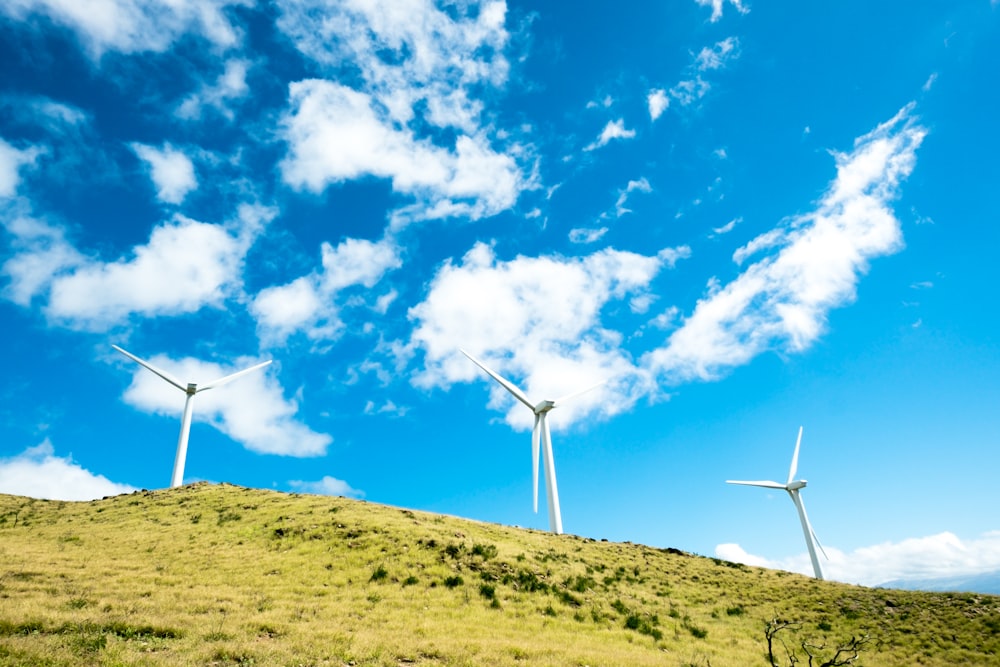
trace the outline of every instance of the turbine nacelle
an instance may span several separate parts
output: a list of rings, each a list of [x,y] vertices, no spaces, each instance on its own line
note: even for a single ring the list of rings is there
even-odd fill
[[[556,401],[551,400],[543,400],[534,406],[533,410],[536,415],[540,415],[548,412],[557,407]]]
[[[789,491],[793,491],[801,489],[807,487],[807,480],[799,480],[788,483],[785,488]]]

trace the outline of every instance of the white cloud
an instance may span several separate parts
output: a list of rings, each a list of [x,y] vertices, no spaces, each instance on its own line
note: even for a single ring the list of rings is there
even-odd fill
[[[736,225],[742,222],[742,217],[737,217],[739,218],[735,218],[724,225],[720,227],[712,229],[712,236],[717,236],[726,234],[730,232],[734,229]]]
[[[314,432],[296,418],[298,406],[296,401],[285,398],[280,383],[265,369],[242,377],[230,384],[197,394],[194,400],[193,421],[209,424],[248,449],[258,453],[299,457],[322,456],[332,440],[329,435]],[[173,417],[179,418],[185,400],[184,393],[137,364],[132,364],[134,368],[132,382],[123,395],[124,402],[142,411]],[[150,363],[165,370],[183,382],[206,383],[254,365],[258,360],[245,358],[236,360],[231,367],[191,358],[172,359],[163,355],[146,357]]]
[[[711,83],[704,78],[703,73],[723,68],[732,60],[738,57],[738,40],[732,36],[717,43],[711,47],[704,47],[695,57],[687,72],[689,77],[680,81],[668,91],[670,96],[683,106],[690,106],[705,97],[712,88]]]
[[[510,156],[493,151],[483,136],[459,135],[452,151],[417,138],[412,131],[400,127],[380,113],[370,96],[329,81],[307,80],[290,84],[291,111],[284,117],[282,135],[289,146],[289,153],[281,164],[284,180],[291,186],[321,192],[327,185],[370,175],[390,179],[394,190],[418,198],[422,210],[412,216],[430,218],[464,214],[474,219],[495,214],[513,205],[524,185],[517,164]]]
[[[157,189],[157,198],[161,201],[173,204],[181,204],[188,193],[197,188],[197,181],[195,175],[193,163],[182,151],[178,150],[166,143],[162,149],[134,142],[131,146],[140,159],[148,164],[150,171],[150,177]]]
[[[136,491],[132,486],[112,482],[103,476],[92,473],[72,461],[71,457],[56,457],[51,441],[47,439],[40,444],[27,449],[22,453],[10,458],[0,458],[0,493],[44,499],[72,501],[85,501]]]
[[[698,71],[703,71],[721,69],[731,60],[738,57],[738,40],[734,37],[730,37],[717,43],[712,47],[704,47],[695,58],[695,66]]]
[[[692,79],[679,81],[677,85],[670,89],[670,95],[675,99],[683,106],[688,106],[699,100],[705,96],[711,88],[710,84],[699,75]]]
[[[20,181],[20,169],[26,165],[33,165],[41,150],[34,147],[24,149],[18,149],[12,146],[0,137],[0,197],[12,197],[16,194]]]
[[[621,335],[601,326],[602,311],[609,303],[644,295],[653,276],[677,259],[674,251],[651,257],[609,249],[578,258],[518,257],[505,263],[497,260],[491,248],[478,242],[457,265],[447,262],[432,280],[427,298],[409,311],[415,323],[410,345],[423,351],[425,368],[413,381],[419,386],[448,386],[455,382],[482,381],[485,376],[458,351],[462,347],[491,363],[498,372],[509,373],[530,397],[560,397],[604,379],[611,380],[603,388],[585,395],[565,407],[554,423],[567,424],[587,413],[615,414],[628,409],[648,388],[642,375],[621,349]],[[518,427],[531,427],[531,414],[517,405],[507,413],[508,422]],[[511,408],[508,395],[491,387],[493,408]]]
[[[625,189],[620,191],[615,207],[616,211],[616,217],[620,217],[632,211],[626,207],[627,202],[631,194],[636,191],[650,193],[652,189],[649,183],[644,177],[638,180],[630,180]]]
[[[88,261],[67,240],[62,230],[37,219],[27,216],[16,216],[4,224],[12,239],[13,256],[3,264],[2,273],[10,281],[4,290],[4,297],[21,306],[29,306],[34,298],[44,293],[54,280]]]
[[[636,137],[636,132],[625,128],[623,118],[617,120],[608,122],[597,139],[583,149],[586,151],[591,151],[606,145],[612,140],[621,139],[628,139]]]
[[[3,265],[3,272],[11,280],[5,295],[19,305],[28,305],[34,298],[48,295],[44,311],[49,318],[71,328],[100,331],[122,323],[131,315],[168,316],[195,312],[205,306],[221,306],[225,299],[239,290],[244,255],[264,222],[273,215],[273,210],[246,205],[240,207],[238,219],[227,226],[203,223],[180,216],[152,230],[148,244],[134,248],[129,257],[106,263],[82,255],[65,238],[61,229],[24,216],[5,224],[13,236],[14,256]]]
[[[226,9],[237,6],[250,6],[252,0],[91,0],[85,3],[78,0],[12,0],[0,4],[0,11],[17,20],[25,20],[33,14],[46,16],[54,23],[68,28],[75,32],[90,56],[96,61],[107,51],[133,53],[146,51],[163,52],[183,36],[195,33],[219,47],[233,47],[239,42],[240,36],[237,30],[226,17]]]
[[[344,329],[337,300],[338,293],[352,286],[361,286],[371,290],[386,272],[398,268],[402,263],[398,249],[391,240],[383,239],[377,242],[348,238],[335,247],[327,243],[322,246],[322,270],[299,278],[287,284],[264,289],[253,300],[250,310],[257,320],[259,333],[266,342],[283,344],[295,332],[304,332],[311,340],[332,340]],[[395,297],[393,293],[379,296],[371,306],[377,312],[383,312]]]
[[[712,8],[712,13],[710,18],[710,22],[716,22],[722,18],[724,4],[726,0],[694,0],[701,6]],[[743,4],[742,0],[727,0],[741,14],[745,14],[750,10]]]
[[[568,235],[570,242],[577,244],[586,244],[593,243],[601,239],[610,229],[606,227],[598,228],[577,228],[571,229]]]
[[[651,120],[656,121],[669,106],[669,99],[664,89],[652,89],[647,96],[647,104]]]
[[[714,287],[664,345],[643,359],[649,368],[672,382],[715,377],[722,369],[743,364],[766,349],[803,350],[821,334],[829,310],[853,301],[858,278],[867,270],[869,259],[897,251],[902,245],[900,225],[889,206],[903,180],[914,167],[916,151],[926,132],[911,120],[909,105],[889,121],[856,140],[853,152],[836,155],[837,175],[813,212],[794,218],[782,227],[751,241],[733,257],[742,262],[751,250],[773,249],[773,253],[746,268],[741,275],[724,287]]]
[[[325,476],[317,481],[307,481],[295,480],[289,481],[289,486],[296,491],[302,493],[336,496],[354,497],[359,498],[365,495],[363,491],[354,489],[345,481],[329,476]]]
[[[188,96],[178,107],[176,115],[181,118],[191,120],[200,118],[204,108],[209,107],[214,109],[228,119],[233,120],[233,113],[229,106],[229,102],[243,98],[248,94],[249,90],[246,80],[246,75],[250,65],[249,61],[242,59],[231,59],[226,61],[224,71],[217,79],[213,85],[204,84],[199,91]]]
[[[110,263],[88,262],[70,273],[56,277],[52,282],[46,314],[53,319],[64,321],[71,326],[91,330],[102,330],[121,322],[134,313],[147,316],[193,313],[205,306],[220,306],[226,297],[239,287],[246,242],[223,227],[178,216],[174,221],[153,229],[148,244],[136,247],[132,257]]]
[[[335,82],[316,79],[290,84],[290,110],[284,120],[284,137],[291,150],[281,166],[286,183],[318,192],[330,184],[369,175],[391,179],[395,191],[415,197],[415,203],[392,213],[395,227],[416,220],[461,216],[476,218],[493,215],[512,206],[523,189],[534,185],[522,175],[517,159],[530,160],[531,148],[514,143],[510,132],[480,122],[484,104],[479,98],[488,90],[505,86],[510,67],[503,53],[509,38],[505,28],[506,4],[501,1],[453,4],[443,11],[430,0],[413,0],[403,3],[377,2],[330,3],[320,0],[282,0],[278,26],[304,54],[328,70]],[[360,75],[347,88],[338,73],[346,63]],[[510,143],[502,152],[491,144],[491,137]],[[448,128],[443,138],[427,127]]]
[[[369,415],[388,415],[394,417],[401,417],[406,415],[409,411],[408,407],[396,405],[392,400],[388,400],[380,406],[377,406],[374,401],[368,400],[364,409],[364,414]]]
[[[498,87],[506,82],[510,66],[503,54],[509,36],[505,28],[506,4],[502,0],[451,5],[446,12],[429,0],[328,3],[323,0],[282,0],[277,3],[280,13],[277,26],[287,34],[302,53],[333,70],[345,63],[357,68],[363,81],[361,86],[389,116],[388,125],[410,123],[418,109],[426,107],[423,120],[439,127],[455,127],[474,134],[482,104],[472,96],[483,85]]]
[[[826,578],[847,583],[874,586],[901,580],[911,583],[923,580],[977,575],[1000,570],[1000,531],[992,531],[973,539],[963,540],[949,532],[918,538],[910,538],[897,543],[888,542],[860,548],[848,553],[829,546],[824,546],[828,559],[820,561]],[[715,550],[716,556],[734,562],[813,575],[808,553],[803,552],[783,559],[770,559],[747,553],[739,544],[719,544]]]

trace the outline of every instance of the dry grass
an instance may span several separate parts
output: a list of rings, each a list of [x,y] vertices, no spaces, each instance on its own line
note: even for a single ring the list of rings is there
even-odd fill
[[[765,665],[764,622],[776,616],[802,622],[800,637],[831,644],[867,631],[875,640],[860,664],[894,666],[913,665],[1000,664],[1000,597],[865,589],[631,544],[616,544],[468,521],[343,499],[200,484],[173,490],[137,493],[88,503],[63,503],[0,495],[0,665],[593,665]]]

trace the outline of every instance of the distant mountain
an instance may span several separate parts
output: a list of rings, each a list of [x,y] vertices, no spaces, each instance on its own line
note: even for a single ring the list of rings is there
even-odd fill
[[[889,588],[935,592],[965,592],[1000,595],[1000,571],[995,571],[982,574],[925,579],[901,579],[891,581],[878,585],[882,588]]]

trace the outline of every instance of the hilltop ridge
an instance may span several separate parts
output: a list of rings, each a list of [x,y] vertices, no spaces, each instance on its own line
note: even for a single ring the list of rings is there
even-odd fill
[[[774,617],[798,623],[781,636],[802,659],[801,641],[832,647],[852,637],[871,637],[857,664],[908,665],[1000,664],[1000,598],[988,595],[933,593],[858,587],[662,549],[496,525],[352,500],[201,483],[163,491],[145,491],[88,502],[45,501],[0,494],[0,665],[697,665],[769,665],[763,626]],[[781,665],[789,664],[786,653],[777,653]]]

